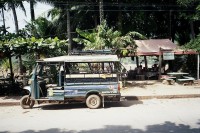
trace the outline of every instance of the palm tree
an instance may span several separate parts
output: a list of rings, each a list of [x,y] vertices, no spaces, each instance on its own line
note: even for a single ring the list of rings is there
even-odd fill
[[[6,30],[5,21],[4,12],[5,4],[4,3],[0,3],[0,7],[2,16],[3,25],[2,29],[3,27],[3,34],[6,34]]]
[[[34,21],[27,24],[26,27],[26,31],[33,36],[37,38],[44,38],[55,37],[55,25],[54,27],[53,22],[48,20],[47,18],[43,17],[38,17],[38,18],[34,20]]]
[[[35,14],[34,7],[35,1],[34,0],[30,0],[30,11],[31,17],[31,21],[34,21],[35,19]]]
[[[11,9],[13,13],[14,21],[15,25],[15,29],[17,36],[19,33],[18,18],[17,17],[16,8],[18,8],[18,7],[22,9],[24,12],[26,16],[26,12],[25,9],[23,5],[23,2],[21,1],[16,1],[10,0],[12,1],[7,1],[6,4],[8,7],[8,9]],[[21,55],[18,56],[19,60],[19,73],[22,74],[22,60]]]
[[[12,10],[13,15],[14,19],[15,26],[15,30],[18,35],[19,31],[18,20],[17,15],[16,8],[18,8],[18,7],[22,9],[24,12],[26,16],[26,11],[23,5],[23,2],[21,1],[16,1],[10,0],[12,1],[8,1],[4,4],[6,4],[8,8],[8,10]]]
[[[35,22],[35,15],[34,6],[36,2],[35,0],[29,0],[30,10],[31,19],[31,23],[32,25],[34,20]],[[33,36],[34,32],[33,34],[34,30],[33,32],[34,29],[31,29],[31,33]]]

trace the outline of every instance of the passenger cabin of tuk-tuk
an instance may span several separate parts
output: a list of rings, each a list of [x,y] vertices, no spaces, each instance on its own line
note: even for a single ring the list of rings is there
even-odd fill
[[[44,100],[65,101],[63,102],[70,101],[85,101],[89,108],[97,108],[101,105],[92,106],[87,104],[93,102],[94,105],[98,102],[104,100],[119,101],[120,97],[120,88],[119,79],[121,68],[118,57],[115,55],[85,55],[83,56],[63,56],[50,58],[46,58],[38,61],[32,76],[31,81],[30,90],[31,94],[31,98],[40,101]],[[88,100],[88,97],[93,97],[97,98],[97,101]]]

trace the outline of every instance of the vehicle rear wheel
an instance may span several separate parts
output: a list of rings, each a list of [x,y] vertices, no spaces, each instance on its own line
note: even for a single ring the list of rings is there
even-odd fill
[[[101,103],[101,99],[98,95],[92,94],[94,95],[89,95],[86,100],[86,104],[88,108],[92,109],[96,109],[100,107]]]
[[[29,109],[33,107],[35,103],[35,100],[34,99],[30,99],[32,98],[28,95],[23,96],[20,100],[20,104],[23,109]]]

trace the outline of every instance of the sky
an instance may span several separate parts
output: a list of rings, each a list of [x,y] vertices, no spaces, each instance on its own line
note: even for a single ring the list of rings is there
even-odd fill
[[[20,29],[24,28],[27,22],[30,22],[30,12],[29,3],[25,2],[23,2],[24,6],[26,10],[26,16],[25,14],[21,9],[17,8],[16,10],[18,19],[19,29]],[[35,11],[35,16],[36,18],[40,16],[45,16],[45,12],[46,14],[48,10],[52,9],[53,8],[49,5],[41,3],[37,3],[34,7]],[[13,15],[11,10],[7,12],[6,11],[4,12],[5,18],[6,23],[5,21],[5,23],[6,27],[10,27],[11,28],[7,29],[8,31],[13,33],[14,31],[15,33],[15,28]],[[0,26],[3,25],[2,19],[2,15],[0,18]]]

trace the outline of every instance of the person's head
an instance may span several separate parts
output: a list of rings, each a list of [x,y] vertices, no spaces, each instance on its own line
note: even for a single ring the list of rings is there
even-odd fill
[[[157,64],[154,64],[154,67],[157,67]]]

